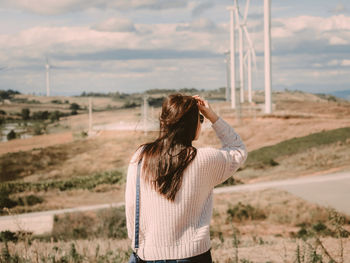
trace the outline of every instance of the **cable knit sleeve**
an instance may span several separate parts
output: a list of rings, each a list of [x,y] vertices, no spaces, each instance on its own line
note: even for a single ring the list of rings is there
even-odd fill
[[[247,157],[247,151],[245,146],[240,137],[230,125],[220,117],[212,126],[217,136],[220,140],[223,146],[219,149],[215,149],[210,156],[211,161],[212,165],[210,167],[212,176],[211,179],[212,185],[213,187],[223,182],[229,178],[245,161]]]

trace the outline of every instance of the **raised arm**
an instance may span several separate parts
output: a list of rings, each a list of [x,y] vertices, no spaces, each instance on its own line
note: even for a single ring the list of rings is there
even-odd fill
[[[198,96],[193,96],[197,99],[200,112],[208,119],[212,122],[212,126],[217,136],[221,142],[222,146],[220,149],[208,149],[207,156],[208,154],[208,169],[210,170],[212,186],[218,185],[228,179],[245,161],[247,157],[247,151],[245,146],[239,135],[235,131],[231,126],[214,112],[208,103],[208,102],[202,99]]]

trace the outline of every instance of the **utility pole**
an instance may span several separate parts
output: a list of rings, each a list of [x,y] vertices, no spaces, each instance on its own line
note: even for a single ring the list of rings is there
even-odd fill
[[[92,132],[92,99],[93,98],[89,97],[89,127],[88,134],[91,134]]]

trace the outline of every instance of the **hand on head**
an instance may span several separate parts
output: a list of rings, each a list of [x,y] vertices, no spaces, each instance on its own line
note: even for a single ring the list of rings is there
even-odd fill
[[[215,113],[207,101],[203,99],[198,95],[194,95],[193,97],[197,100],[197,103],[200,113],[204,115],[205,118],[209,119],[212,123],[216,122],[216,121],[218,118],[217,114]]]

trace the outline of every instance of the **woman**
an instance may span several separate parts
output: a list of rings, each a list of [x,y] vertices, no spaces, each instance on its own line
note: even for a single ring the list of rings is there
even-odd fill
[[[145,262],[211,262],[209,226],[212,214],[212,206],[213,188],[227,179],[241,166],[247,157],[247,151],[239,136],[232,127],[215,113],[207,102],[198,96],[185,96],[178,93],[170,96],[163,102],[160,120],[160,131],[159,136],[155,141],[141,145],[132,158],[128,168],[125,198],[128,235],[134,245],[136,183],[138,163],[141,159],[140,185],[139,248],[136,254]],[[203,116],[208,119],[222,144],[221,150],[208,147],[196,149],[192,145],[192,141],[197,140],[201,130],[201,124],[204,120]]]

